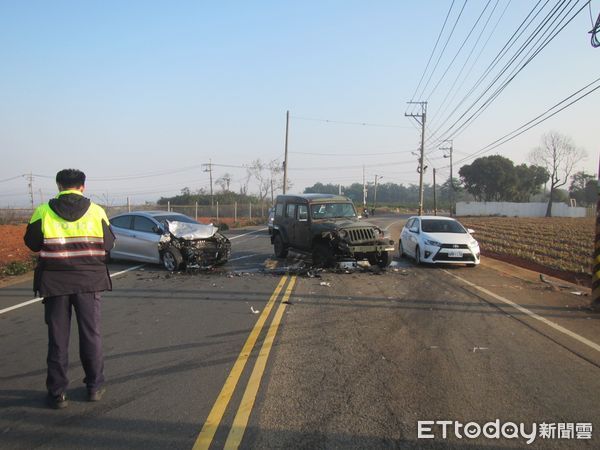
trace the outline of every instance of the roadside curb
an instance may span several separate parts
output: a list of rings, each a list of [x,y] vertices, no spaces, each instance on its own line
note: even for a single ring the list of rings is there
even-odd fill
[[[5,288],[17,284],[33,280],[34,271],[33,270],[24,274],[15,276],[6,276],[8,277],[0,280],[0,288]],[[32,289],[33,291],[33,286]]]

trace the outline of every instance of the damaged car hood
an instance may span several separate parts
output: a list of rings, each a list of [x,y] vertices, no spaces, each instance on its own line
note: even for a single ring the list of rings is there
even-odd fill
[[[168,229],[171,234],[177,238],[185,240],[189,240],[208,239],[214,236],[219,229],[212,224],[201,224],[173,221],[167,221]]]

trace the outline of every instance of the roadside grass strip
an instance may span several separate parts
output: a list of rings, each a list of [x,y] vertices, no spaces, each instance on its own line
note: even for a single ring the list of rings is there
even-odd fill
[[[244,370],[246,364],[252,352],[275,303],[279,297],[287,281],[291,280],[283,297],[282,302],[289,298],[296,280],[295,276],[290,278],[285,274],[279,282],[249,335],[222,388],[193,446],[194,450],[208,449],[211,444]],[[276,312],[263,343],[245,392],[240,407],[244,412],[241,416],[239,410],[234,420],[244,424],[244,430],[240,430],[236,435],[236,441],[242,437],[252,408],[272,343],[286,306],[282,303]]]

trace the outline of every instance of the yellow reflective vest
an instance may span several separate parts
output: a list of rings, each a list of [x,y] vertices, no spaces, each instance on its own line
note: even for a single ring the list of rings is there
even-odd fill
[[[92,202],[86,213],[76,221],[69,221],[59,216],[50,208],[49,204],[40,205],[35,211],[31,219],[30,224],[40,220],[43,237],[43,243],[39,255],[40,261],[55,261],[60,264],[61,260],[65,265],[78,264],[85,264],[104,263],[106,252],[104,246],[103,220],[108,226],[109,222],[103,209]],[[63,191],[58,195],[71,194],[81,195],[79,191]]]

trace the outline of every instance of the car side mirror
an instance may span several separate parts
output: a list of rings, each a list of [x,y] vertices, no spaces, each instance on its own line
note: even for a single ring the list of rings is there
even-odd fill
[[[164,230],[160,227],[155,225],[154,227],[153,225],[152,231],[157,234],[163,234],[164,232]]]
[[[470,228],[468,228],[467,231],[469,234],[474,234],[475,232],[476,231]]]

